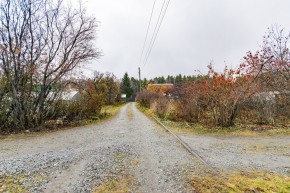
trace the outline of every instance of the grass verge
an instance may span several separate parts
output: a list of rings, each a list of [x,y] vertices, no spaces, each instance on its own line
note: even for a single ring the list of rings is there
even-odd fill
[[[221,135],[238,136],[248,136],[252,137],[267,136],[289,136],[290,134],[290,125],[278,125],[274,126],[264,125],[240,125],[238,124],[234,126],[228,128],[216,127],[207,127],[200,124],[196,124],[185,122],[180,122],[172,121],[165,119],[161,120],[166,126],[170,128],[174,131],[180,133],[186,133],[190,134],[190,133],[202,135],[212,135],[217,136]],[[154,112],[150,109],[143,107],[138,104],[137,103],[137,108],[147,116],[152,118],[152,116],[156,116]]]
[[[217,192],[224,193],[263,193],[261,192],[290,193],[290,176],[283,176],[275,174],[268,173],[264,173],[252,172],[251,173],[243,172],[244,173],[232,174],[224,174],[220,176],[214,176],[208,175],[200,177],[194,175],[189,177],[189,182],[192,190],[199,193],[213,193]]]
[[[217,127],[206,127],[200,124],[193,124],[185,122],[176,122],[167,120],[163,120],[163,123],[167,126],[171,128],[176,132],[189,133],[199,134],[216,135],[221,135],[242,136],[250,136],[254,137],[265,136],[286,136],[290,135],[290,128],[288,127],[272,126],[268,126],[246,125],[238,125],[227,128]]]
[[[147,116],[153,118],[151,117],[156,115],[155,114],[151,109],[147,108],[146,108],[142,106],[138,103],[136,103],[136,105],[137,109],[138,109],[142,112]]]
[[[98,116],[92,117],[92,119],[90,119],[84,120],[86,125],[99,123],[100,122],[108,119],[113,117],[114,116],[119,112],[120,108],[124,106],[124,104],[120,105],[110,105],[102,107],[101,114]]]
[[[20,139],[25,139],[29,137],[34,137],[39,135],[56,131],[71,129],[72,128],[82,126],[96,124],[98,124],[109,119],[113,117],[119,112],[120,108],[124,106],[124,104],[113,106],[115,105],[105,106],[102,109],[100,116],[96,116],[91,119],[82,120],[78,121],[72,122],[68,125],[66,124],[62,126],[52,127],[45,128],[38,131],[34,131],[34,130],[27,132],[13,133],[2,135],[0,133],[0,140],[9,141]]]

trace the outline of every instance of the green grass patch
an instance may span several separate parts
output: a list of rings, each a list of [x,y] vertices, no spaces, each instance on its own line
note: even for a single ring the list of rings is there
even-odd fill
[[[223,193],[263,193],[273,192],[278,193],[290,193],[290,177],[286,176],[276,175],[278,174],[251,172],[252,173],[243,172],[245,173],[231,174],[224,174],[220,176],[213,176],[209,175],[200,177],[198,176],[190,176],[189,180],[191,187],[195,192],[202,193],[214,193],[218,192]]]

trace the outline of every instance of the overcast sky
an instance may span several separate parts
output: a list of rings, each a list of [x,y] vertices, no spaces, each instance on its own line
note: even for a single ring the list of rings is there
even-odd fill
[[[164,75],[176,75],[180,73],[187,75],[197,74],[197,71],[207,73],[207,66],[210,61],[214,61],[214,67],[219,70],[223,69],[225,65],[236,67],[239,63],[246,52],[250,50],[254,51],[258,49],[267,28],[274,24],[278,24],[289,30],[290,6],[290,0],[186,0],[171,0],[154,46],[149,59],[145,66],[139,62],[151,10],[154,0],[84,0],[89,14],[93,14],[100,23],[97,34],[97,47],[103,51],[104,56],[97,61],[87,66],[93,70],[113,72],[119,79],[126,71],[131,76],[137,77],[138,73],[138,67],[141,66],[141,76],[149,78]],[[156,0],[155,12],[153,16],[151,29],[149,35],[150,40],[163,0]]]

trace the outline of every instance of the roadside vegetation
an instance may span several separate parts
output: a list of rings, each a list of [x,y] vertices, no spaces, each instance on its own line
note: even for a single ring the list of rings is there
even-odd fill
[[[129,177],[120,177],[117,179],[113,179],[100,185],[99,187],[95,188],[94,193],[128,193],[132,192],[131,187],[134,183],[134,179],[135,180],[132,176],[127,176]]]
[[[243,172],[244,173],[230,174],[224,174],[220,176],[214,176],[209,174],[201,176],[202,175],[192,175],[189,177],[189,181],[191,188],[194,192],[203,193],[219,192],[230,193],[239,193],[250,192],[248,193],[255,192],[270,192],[283,193],[290,192],[290,180],[289,176],[284,176],[271,173]]]
[[[18,193],[21,192],[30,192],[29,189],[36,183],[40,183],[44,177],[39,174],[35,173],[32,177],[28,177],[30,176],[24,174],[12,175],[8,175],[0,176],[0,192]]]
[[[122,80],[118,80],[112,73],[106,73],[94,72],[93,77],[83,76],[81,70],[85,63],[99,58],[103,54],[95,46],[95,40],[98,23],[94,17],[88,16],[85,9],[81,4],[76,8],[66,5],[62,0],[50,1],[41,0],[35,1],[11,0],[7,1],[1,1],[0,6],[1,13],[0,22],[1,26],[0,33],[0,128],[0,134],[17,133],[27,131],[39,131],[88,124],[106,118],[112,113],[107,106],[113,107],[121,104],[126,101],[121,98],[121,93],[125,92],[132,101],[132,94],[131,81],[126,73]]]
[[[226,66],[223,72],[215,72],[213,63],[208,64],[208,74],[190,77],[178,75],[178,83],[170,85],[166,84],[161,84],[168,79],[160,78],[153,79],[162,82],[154,82],[160,84],[150,85],[138,95],[137,100],[140,106],[150,109],[157,116],[165,121],[168,125],[180,130],[181,129],[198,133],[213,133],[241,135],[249,135],[264,134],[268,135],[281,134],[290,134],[290,124],[290,70],[289,33],[286,33],[280,26],[271,26],[263,40],[263,45],[260,50],[255,53],[248,52],[236,69],[230,68]],[[168,83],[172,83],[169,76]]]
[[[87,124],[106,118],[112,114],[110,107],[114,108],[127,101],[132,101],[136,95],[137,88],[134,79],[130,79],[126,72],[121,81],[112,73],[102,73],[95,71],[93,76],[84,76],[81,71],[86,63],[93,61],[101,57],[102,53],[95,45],[98,23],[96,19],[86,13],[86,9],[81,3],[76,7],[66,4],[62,0],[50,1],[43,0],[35,1],[10,0],[0,2],[0,8],[1,15],[0,20],[1,27],[0,34],[0,134],[20,133],[26,131],[40,131]],[[128,99],[121,99],[121,94],[126,94]]]
[[[178,133],[191,133],[203,135],[217,135],[215,136],[221,135],[242,136],[256,137],[263,136],[286,136],[290,135],[290,131],[289,127],[278,125],[267,125],[245,124],[243,125],[237,124],[233,126],[225,128],[217,126],[215,127],[208,127],[204,125],[200,124],[191,123],[185,122],[178,122],[167,120],[163,120],[163,123]]]
[[[23,182],[26,177],[20,175],[16,177],[12,176],[8,176],[2,177],[0,179],[0,192],[13,192],[11,193],[23,192],[27,191],[25,185],[24,187]]]

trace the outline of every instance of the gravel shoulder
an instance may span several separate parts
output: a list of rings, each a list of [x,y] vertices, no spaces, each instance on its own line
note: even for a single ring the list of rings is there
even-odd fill
[[[211,165],[219,170],[226,172],[251,171],[255,170],[258,171],[270,171],[285,175],[290,175],[290,136],[280,137],[251,137],[217,136],[219,137],[197,135],[185,134],[179,134],[180,137],[196,151]]]

